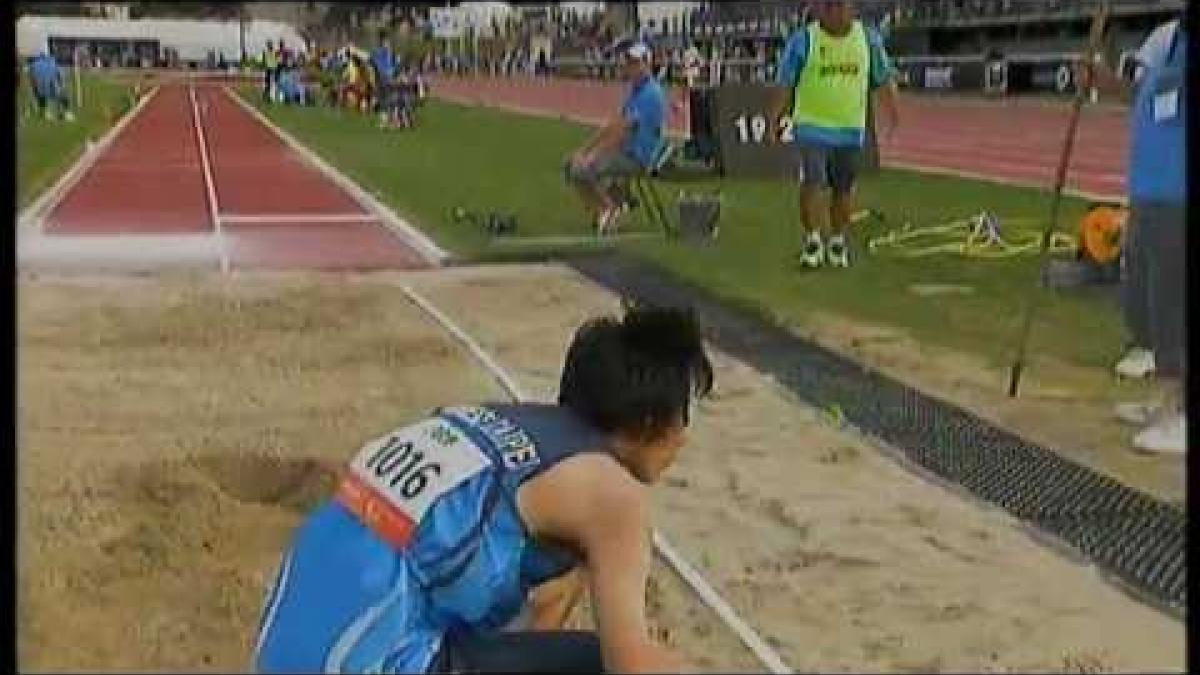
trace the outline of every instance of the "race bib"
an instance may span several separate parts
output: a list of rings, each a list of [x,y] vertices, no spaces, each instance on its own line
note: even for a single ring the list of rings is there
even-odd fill
[[[1153,100],[1153,112],[1155,121],[1160,122],[1175,119],[1178,115],[1178,106],[1179,90],[1176,89],[1156,94]]]
[[[487,468],[491,464],[481,449],[447,422],[440,419],[431,419],[395,431],[366,445],[349,464],[347,473],[337,491],[337,499],[386,541],[399,548],[406,548],[425,514],[439,498]]]

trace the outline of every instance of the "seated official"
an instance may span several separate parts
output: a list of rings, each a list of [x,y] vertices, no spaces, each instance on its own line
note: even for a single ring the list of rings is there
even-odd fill
[[[666,96],[651,70],[649,50],[644,43],[634,42],[619,49],[622,76],[631,82],[631,88],[618,116],[600,130],[571,157],[566,167],[567,179],[578,191],[594,221],[598,234],[615,231],[622,206],[608,193],[608,183],[646,173],[652,164],[655,153],[662,141],[666,119]]]

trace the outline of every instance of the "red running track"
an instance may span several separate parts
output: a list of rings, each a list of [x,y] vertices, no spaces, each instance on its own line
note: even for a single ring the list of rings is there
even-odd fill
[[[1053,185],[1069,118],[1069,105],[1042,101],[936,98],[901,94],[902,123],[893,138],[881,141],[882,162],[890,166],[927,168],[1049,188]],[[602,123],[619,109],[625,86],[615,82],[544,78],[441,77],[432,84],[433,95],[461,103],[494,106],[527,113],[564,117],[590,124]],[[1126,111],[1109,105],[1084,108],[1068,175],[1067,188],[1094,197],[1119,199],[1124,192],[1127,132]],[[682,105],[674,105],[670,115],[670,131],[685,135],[688,128],[686,111]],[[682,92],[673,89],[672,102],[682,103]]]
[[[429,267],[429,263],[327,176],[306,161],[231,97],[235,96],[219,84],[198,85],[193,89],[173,82],[162,87],[44,219],[42,230],[46,235],[195,235],[217,239],[218,260],[212,261],[223,269],[258,268],[362,269]]]

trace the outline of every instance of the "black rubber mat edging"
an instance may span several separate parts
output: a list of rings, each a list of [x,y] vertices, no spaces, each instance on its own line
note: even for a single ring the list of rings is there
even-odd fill
[[[871,440],[881,442],[934,477],[1001,508],[1059,545],[1064,544],[1077,556],[1093,563],[1133,596],[1177,618],[1184,617],[1186,605],[1186,515],[1179,508],[1024,439],[957,406],[929,396],[790,332],[752,305],[718,300],[708,291],[672,278],[650,264],[612,254],[568,259],[568,263],[582,275],[620,295],[659,304],[692,305],[703,318],[711,340],[724,351],[771,376],[800,399],[821,410],[839,406],[847,424]]]

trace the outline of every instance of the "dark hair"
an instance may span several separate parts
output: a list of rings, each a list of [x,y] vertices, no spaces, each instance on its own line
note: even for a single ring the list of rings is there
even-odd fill
[[[688,411],[692,398],[705,396],[713,386],[712,367],[704,350],[702,337],[693,313],[690,309],[642,306],[624,302],[624,318],[603,317],[589,321],[578,329],[567,352],[557,400],[603,432],[630,432],[641,437],[655,437],[677,423],[688,424]]]

